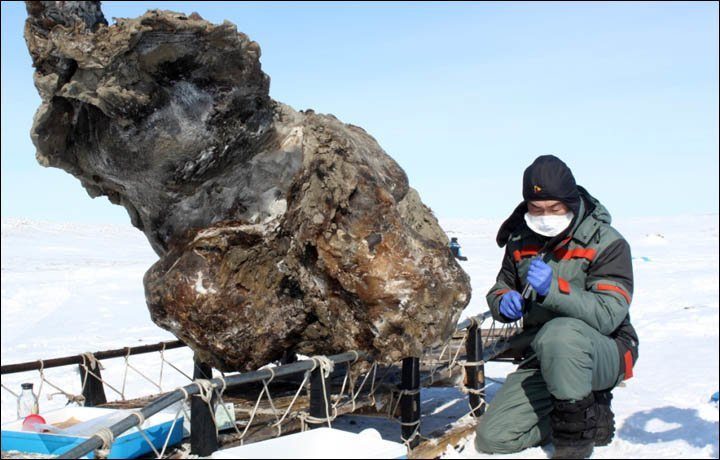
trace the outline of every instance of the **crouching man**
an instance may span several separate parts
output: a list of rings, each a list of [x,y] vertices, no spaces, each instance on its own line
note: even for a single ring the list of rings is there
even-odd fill
[[[634,364],[638,357],[638,338],[630,322],[629,311],[633,290],[633,278],[630,247],[623,237],[612,227],[609,212],[582,187],[577,186],[571,170],[557,156],[539,156],[523,173],[523,201],[502,225],[497,236],[498,245],[507,247],[496,283],[486,297],[494,318],[503,322],[523,321],[524,330],[513,342],[523,353],[524,361],[507,378],[479,422],[475,444],[478,450],[490,453],[511,453],[552,441],[555,449],[553,458],[585,458],[591,455],[594,446],[609,445],[614,433],[614,417],[610,407],[611,391],[618,383],[631,377]]]

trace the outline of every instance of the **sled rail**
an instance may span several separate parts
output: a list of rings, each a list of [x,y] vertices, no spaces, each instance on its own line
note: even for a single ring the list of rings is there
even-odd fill
[[[99,360],[126,357],[148,353],[169,350],[188,346],[178,340],[1,366],[3,375],[21,372],[44,369],[79,364],[82,378],[87,380],[80,403],[87,406],[122,407],[137,407],[133,414],[108,428],[114,437],[139,424],[145,419],[181,401],[191,403],[191,453],[205,457],[223,446],[240,442],[254,442],[312,426],[327,424],[337,416],[354,412],[378,413],[378,402],[388,418],[400,419],[402,438],[410,453],[433,453],[443,445],[454,444],[467,427],[457,427],[444,435],[433,433],[434,442],[420,435],[420,388],[448,382],[459,385],[468,398],[471,418],[476,420],[485,410],[485,387],[484,364],[489,361],[508,356],[511,337],[522,329],[520,324],[496,324],[489,312],[458,322],[454,336],[441,349],[435,349],[420,357],[405,357],[401,366],[391,365],[380,380],[377,374],[380,363],[364,352],[348,351],[336,355],[286,363],[270,368],[212,378],[212,368],[195,357],[193,377],[187,376],[192,382],[173,391],[137,399],[107,403],[100,373]],[[234,403],[236,416],[250,415],[246,430],[235,434],[218,434],[209,407],[221,401],[225,389],[230,390],[225,396]],[[365,360],[366,378],[372,374],[372,389],[344,395],[345,382],[337,395],[332,395],[333,386],[339,387],[338,372],[325,372],[336,364],[348,374],[351,364]],[[278,396],[288,400],[278,405],[288,408],[282,420],[273,424],[278,414],[272,402],[266,407],[261,391],[256,401],[255,392],[272,384],[273,391],[283,388],[283,380],[285,388]],[[107,439],[96,435],[64,454],[68,458],[78,458],[95,450],[107,448]],[[290,398],[289,383],[296,384],[305,376],[298,388],[308,388],[306,396]],[[310,409],[291,411],[296,398],[298,405]],[[491,320],[490,329],[480,328],[486,320]]]
[[[85,355],[79,354],[69,356],[44,360],[38,360],[0,366],[0,374],[3,375],[29,371],[34,370],[46,369],[75,364],[83,364]],[[92,353],[95,359],[99,360],[123,357],[143,354],[179,348],[188,346],[180,340],[175,340],[133,347],[127,347],[96,352]]]

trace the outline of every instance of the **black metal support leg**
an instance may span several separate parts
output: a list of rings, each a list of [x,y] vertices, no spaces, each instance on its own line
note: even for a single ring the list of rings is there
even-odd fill
[[[414,448],[419,444],[420,406],[420,362],[419,358],[411,358],[403,358],[402,371],[402,381],[400,390],[405,390],[401,397],[400,403],[402,428],[402,438],[404,442],[408,442],[410,448]]]
[[[89,374],[87,370],[83,365],[79,365],[81,384],[85,381],[85,385],[82,390],[82,394],[85,399],[84,406],[91,407],[106,403],[107,401],[103,383],[91,374]],[[86,363],[92,373],[102,378],[99,362],[94,361]]]
[[[210,455],[218,449],[218,441],[216,429],[208,406],[206,402],[196,395],[191,398],[191,453],[202,457]],[[207,364],[200,362],[195,356],[193,378],[196,379],[212,379],[212,367]],[[211,402],[212,407],[215,407],[216,397],[213,395]]]
[[[484,364],[474,364],[465,366],[466,380],[465,385],[469,392],[469,403],[473,417],[480,417],[484,412],[485,406],[481,404],[485,397],[484,389],[485,385]],[[475,321],[471,325],[468,329],[468,336],[466,342],[466,347],[467,361],[471,363],[481,362],[483,354],[482,339],[480,329]]]
[[[297,355],[294,351],[290,350],[285,350],[281,359],[280,360],[281,365],[288,364],[290,364],[298,361],[297,356]]]
[[[310,416],[316,419],[328,420],[329,414],[329,407],[328,407],[330,395],[329,379],[325,379],[325,392],[327,393],[328,403],[327,405],[325,401],[325,395],[323,391],[323,382],[322,369],[319,368],[312,371],[310,381]],[[319,423],[307,422],[311,428],[323,426],[322,422]]]

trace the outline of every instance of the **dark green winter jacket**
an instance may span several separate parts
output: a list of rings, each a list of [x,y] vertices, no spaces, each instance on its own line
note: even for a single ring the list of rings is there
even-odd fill
[[[496,283],[487,294],[487,300],[494,318],[502,322],[511,322],[499,312],[500,298],[511,289],[522,293],[531,260],[542,250],[545,254],[543,259],[553,270],[553,277],[549,293],[543,298],[533,291],[531,298],[525,302],[523,319],[524,333],[519,343],[529,343],[542,325],[555,317],[572,317],[583,321],[603,334],[614,338],[618,344],[621,361],[621,370],[627,378],[632,375],[632,368],[638,356],[638,338],[630,323],[629,308],[633,293],[633,276],[630,246],[619,232],[610,226],[611,216],[604,206],[582,187],[578,186],[582,200],[578,214],[571,224],[569,231],[556,238],[547,238],[534,233],[525,223],[523,216],[527,210],[526,203],[521,203],[500,229],[497,241],[500,246],[506,246],[505,256]]]

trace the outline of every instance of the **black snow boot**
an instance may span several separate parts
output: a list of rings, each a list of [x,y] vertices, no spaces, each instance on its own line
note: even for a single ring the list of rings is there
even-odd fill
[[[595,391],[594,394],[597,407],[597,429],[594,444],[596,446],[606,446],[610,444],[614,436],[615,428],[614,413],[612,412],[611,405],[612,395],[611,390]]]
[[[592,454],[596,432],[597,417],[596,413],[597,409],[595,402],[594,394],[591,392],[588,396],[579,401],[559,400],[553,398],[554,407],[551,416],[552,435],[555,451],[552,458],[559,459],[582,459],[587,458]]]

